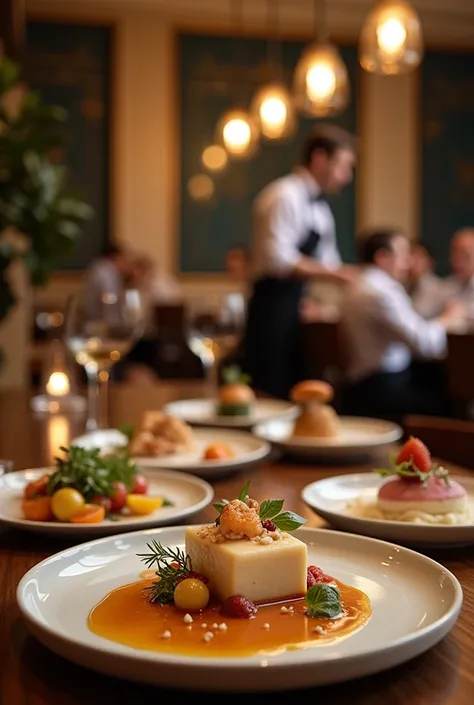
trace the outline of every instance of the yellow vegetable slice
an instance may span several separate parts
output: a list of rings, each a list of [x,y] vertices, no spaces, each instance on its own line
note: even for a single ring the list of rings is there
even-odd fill
[[[163,505],[164,501],[163,497],[156,497],[139,494],[129,494],[127,497],[126,505],[133,515],[145,515],[151,513]]]

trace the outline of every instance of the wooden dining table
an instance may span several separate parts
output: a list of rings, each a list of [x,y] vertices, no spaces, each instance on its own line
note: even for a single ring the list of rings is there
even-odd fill
[[[244,701],[276,703],[315,702],[332,705],[467,705],[474,703],[474,546],[432,549],[426,553],[457,575],[464,592],[464,603],[460,617],[451,632],[436,646],[424,654],[400,666],[373,676],[312,690],[256,694],[218,693],[202,694],[155,688],[104,676],[71,663],[49,650],[31,636],[22,620],[16,601],[16,588],[23,575],[39,561],[71,545],[71,540],[0,528],[0,705],[104,705],[107,701],[116,705],[173,702],[179,697],[183,702],[234,703]],[[31,392],[3,391],[0,395],[0,457],[12,459],[15,470],[51,465],[60,446],[66,446],[84,427],[84,417],[62,415],[35,415],[30,408]],[[248,478],[255,497],[283,497],[288,507],[307,518],[309,526],[325,526],[325,522],[311,511],[301,499],[302,489],[309,483],[331,475],[372,469],[371,464],[354,466],[332,466],[294,460],[273,453],[259,465],[212,482],[216,497],[235,497]],[[110,391],[109,419],[111,428],[123,423],[136,423],[142,411],[161,408],[164,402],[203,395],[203,384],[191,382],[167,382],[154,385],[114,385]],[[214,519],[215,511],[209,506],[195,518],[196,523]],[[456,467],[456,472],[467,474],[465,470]]]

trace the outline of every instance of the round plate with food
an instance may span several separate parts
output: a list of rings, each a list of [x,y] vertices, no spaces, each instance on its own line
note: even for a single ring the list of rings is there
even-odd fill
[[[152,472],[138,472],[133,464],[125,467],[121,459],[102,459],[91,451],[70,447],[65,458],[54,467],[31,469],[0,475],[0,522],[10,526],[39,533],[69,535],[106,535],[142,528],[167,525],[187,520],[210,503],[213,497],[213,489],[208,483],[197,477],[169,470],[156,470]]]
[[[294,417],[297,410],[294,405],[282,400],[274,399],[258,399],[250,384],[250,378],[242,372],[238,365],[230,365],[222,369],[222,382],[218,387],[215,398],[205,398],[173,401],[163,409],[168,413],[182,419],[192,425],[237,428],[250,428],[258,422],[273,418],[284,416]]]
[[[167,412],[184,420],[194,426],[207,426],[233,428],[248,429],[258,423],[269,419],[283,417],[294,418],[296,411],[295,406],[287,402],[276,399],[254,399],[250,409],[244,413],[237,413],[230,411],[223,413],[218,403],[211,399],[200,398],[170,402],[164,408]]]
[[[146,432],[138,430],[129,441],[126,435],[114,429],[92,432],[74,440],[73,444],[86,448],[100,447],[103,452],[113,453],[115,449],[128,447],[137,465],[146,468],[165,468],[181,470],[203,477],[212,478],[219,477],[260,461],[268,455],[271,448],[269,443],[253,436],[249,432],[215,428],[189,428],[190,433],[186,439],[186,443],[173,445],[163,445],[161,436],[143,438],[143,445],[141,444],[142,438]]]
[[[336,528],[348,531],[418,546],[474,543],[474,479],[450,473],[448,469],[433,462],[428,450],[419,439],[410,438],[396,456],[391,457],[390,466],[367,473],[351,474],[328,478],[312,483],[304,488],[302,497],[306,504]]]
[[[401,438],[403,431],[399,425],[389,421],[360,417],[340,416],[337,433],[330,436],[295,435],[295,420],[289,419],[274,419],[258,424],[252,429],[255,436],[269,442],[282,451],[293,456],[323,461],[330,460],[364,458],[384,447],[396,442]]]
[[[113,676],[166,687],[208,691],[275,691],[324,685],[382,671],[423,653],[443,638],[455,624],[462,605],[462,590],[456,577],[433,560],[408,549],[369,538],[316,529],[297,528],[306,520],[283,508],[283,500],[270,499],[259,502],[249,497],[247,484],[245,494],[216,506],[220,522],[207,525],[156,529],[100,539],[67,549],[39,563],[20,580],[16,597],[26,625],[42,643],[65,658],[86,667]]]

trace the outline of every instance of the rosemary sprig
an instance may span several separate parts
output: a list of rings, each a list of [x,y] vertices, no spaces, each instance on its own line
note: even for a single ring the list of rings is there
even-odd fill
[[[150,552],[146,554],[137,554],[141,561],[145,563],[146,567],[150,569],[156,564],[156,573],[158,580],[146,589],[149,591],[149,601],[153,603],[168,604],[173,602],[174,590],[179,581],[185,576],[191,572],[192,568],[191,561],[189,557],[185,552],[178,548],[174,549],[169,547],[165,547],[160,543],[154,540],[146,545]]]

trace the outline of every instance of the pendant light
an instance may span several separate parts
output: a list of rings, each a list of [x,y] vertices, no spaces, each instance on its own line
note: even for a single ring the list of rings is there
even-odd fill
[[[256,92],[252,100],[251,113],[257,119],[262,137],[271,140],[285,140],[293,134],[296,124],[294,107],[291,95],[283,80],[283,68],[281,56],[281,45],[277,35],[279,27],[278,19],[277,0],[267,0],[267,31],[268,35],[267,54],[267,70],[269,77],[269,82],[260,87]]]
[[[259,135],[257,122],[245,107],[243,101],[238,99],[233,107],[224,112],[217,124],[216,133],[216,141],[225,148],[230,158],[235,159],[247,159],[254,155],[258,147],[258,139]],[[243,26],[243,5],[242,0],[231,0],[231,14],[232,26]],[[243,42],[244,38],[243,30],[241,36]]]
[[[337,47],[328,42],[324,0],[315,0],[315,22],[320,28],[315,33],[317,40],[303,51],[295,70],[294,81],[294,88],[295,104],[303,114],[315,117],[325,117],[338,114],[347,107],[350,97],[350,87],[347,69]]]
[[[377,0],[364,22],[359,41],[359,61],[363,68],[370,72],[385,75],[394,75],[407,73],[415,69],[420,63],[423,57],[424,50],[423,36],[420,19],[414,7],[404,0]]]

